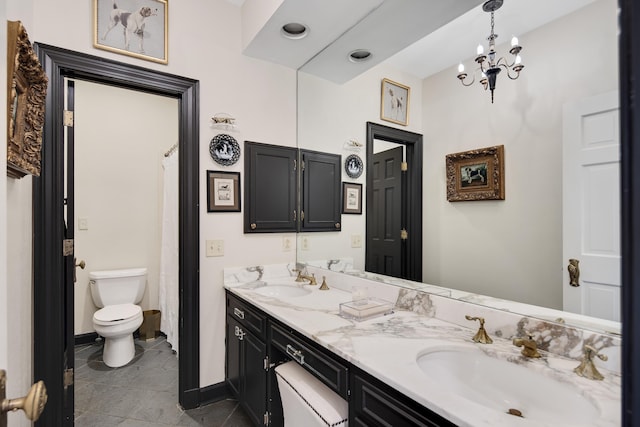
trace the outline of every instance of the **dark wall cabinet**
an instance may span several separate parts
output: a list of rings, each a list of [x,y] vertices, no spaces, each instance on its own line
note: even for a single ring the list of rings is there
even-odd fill
[[[245,141],[245,206],[244,233],[292,232],[301,231],[340,231],[341,205],[341,156],[339,155]]]
[[[284,361],[294,360],[349,403],[349,426],[409,426],[450,427],[455,425],[412,400],[287,326],[267,315],[250,304],[227,291],[227,325],[226,380],[229,390],[240,402],[256,425],[278,427],[283,426],[282,407],[273,368]]]

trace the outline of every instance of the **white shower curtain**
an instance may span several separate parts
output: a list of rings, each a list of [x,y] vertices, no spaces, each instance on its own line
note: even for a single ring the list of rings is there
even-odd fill
[[[177,354],[179,348],[178,344],[179,334],[179,279],[178,275],[179,263],[179,211],[178,207],[179,177],[178,152],[175,151],[163,160],[164,178],[164,189],[162,223],[162,234],[159,285],[159,307],[161,311],[161,331],[166,334],[168,342],[172,347]]]

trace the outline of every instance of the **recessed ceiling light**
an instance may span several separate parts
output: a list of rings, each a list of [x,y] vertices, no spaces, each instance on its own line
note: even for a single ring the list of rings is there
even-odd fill
[[[308,34],[308,30],[306,26],[302,24],[298,23],[288,23],[283,26],[281,30],[282,35],[287,38],[292,39],[300,39],[304,37]]]
[[[366,61],[370,59],[372,55],[370,51],[363,49],[358,49],[349,53],[349,60],[355,63],[362,62]]]

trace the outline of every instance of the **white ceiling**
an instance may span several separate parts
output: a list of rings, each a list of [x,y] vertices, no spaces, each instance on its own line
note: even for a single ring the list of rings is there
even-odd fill
[[[423,78],[473,57],[478,43],[487,45],[486,38],[490,31],[490,15],[481,9],[482,0],[285,0],[271,17],[265,17],[264,26],[248,44],[243,54],[304,71],[337,83],[344,83],[384,60],[398,68]],[[587,5],[595,0],[505,0],[503,7],[495,12],[495,33],[499,35],[498,44],[509,41],[513,35],[520,36],[531,30]],[[290,22],[302,23],[309,28],[308,36],[299,40],[290,40],[281,36],[280,30],[283,25]],[[355,49],[366,49],[372,52],[371,60],[357,64],[348,60],[348,54]],[[226,0],[239,6],[250,7],[253,3],[242,0]],[[526,59],[526,45],[522,56]]]

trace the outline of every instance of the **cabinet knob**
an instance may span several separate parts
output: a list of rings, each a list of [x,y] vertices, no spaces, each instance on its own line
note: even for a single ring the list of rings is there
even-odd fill
[[[341,224],[340,223],[336,223],[335,226],[336,229],[340,229],[341,228]]]
[[[250,226],[251,229],[254,230],[258,227],[257,226],[255,223],[251,223]]]

